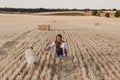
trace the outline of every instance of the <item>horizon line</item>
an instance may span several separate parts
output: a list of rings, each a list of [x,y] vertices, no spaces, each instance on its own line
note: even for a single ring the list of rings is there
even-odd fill
[[[17,7],[0,7],[1,8],[14,8],[18,9],[16,8],[27,9],[38,9],[42,8],[47,9],[83,9],[81,10],[85,9],[89,9],[92,10],[97,9],[98,10],[105,9],[109,10],[110,9],[115,9],[120,10],[120,9],[116,8],[51,8],[39,7],[33,8],[29,7],[29,8]]]

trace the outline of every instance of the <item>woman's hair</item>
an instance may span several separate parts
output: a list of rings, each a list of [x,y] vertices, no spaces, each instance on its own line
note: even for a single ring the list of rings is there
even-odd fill
[[[57,37],[59,36],[62,40],[62,35],[61,34],[57,34],[56,36],[55,45],[56,43],[56,48],[60,48],[60,44],[62,43],[58,42],[57,41]]]
[[[58,35],[62,40],[62,35],[61,34],[57,34],[56,37],[56,39]]]

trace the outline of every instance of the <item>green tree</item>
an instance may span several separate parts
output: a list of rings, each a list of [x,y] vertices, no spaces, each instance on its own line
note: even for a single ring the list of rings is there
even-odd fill
[[[105,15],[106,17],[110,17],[109,13],[106,13]]]
[[[98,10],[93,10],[92,15],[97,16],[98,14]]]
[[[115,14],[115,17],[120,17],[120,10],[117,10]]]

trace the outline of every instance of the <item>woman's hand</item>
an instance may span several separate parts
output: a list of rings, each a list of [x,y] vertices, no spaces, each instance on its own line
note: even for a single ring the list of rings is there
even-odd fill
[[[41,49],[42,53],[46,52],[45,51],[45,49]]]
[[[40,50],[44,53],[46,51],[48,51],[52,48],[50,47],[46,48]]]
[[[67,56],[66,53],[63,53],[63,57],[66,57]]]
[[[63,57],[66,57],[67,55],[67,53],[63,53]]]

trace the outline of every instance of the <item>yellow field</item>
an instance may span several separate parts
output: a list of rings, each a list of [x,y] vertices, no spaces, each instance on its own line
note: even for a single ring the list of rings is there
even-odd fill
[[[119,35],[120,29],[120,19],[113,18],[107,19],[109,18],[89,17],[70,17],[60,16],[62,17],[57,16],[51,17],[53,16],[46,17],[48,16],[43,16],[21,15],[14,15],[10,14],[12,15],[0,15],[0,21],[3,23],[0,23],[0,29],[1,27],[0,34],[0,80],[120,80],[120,33]],[[45,48],[45,47],[50,45],[55,39],[56,34],[58,34],[58,33],[62,34],[67,43],[68,57],[63,59],[63,61],[59,63],[57,59],[57,57],[55,53],[55,49],[50,50],[49,52],[45,52],[45,53],[40,52],[40,49]],[[32,73],[31,71],[27,69],[25,58],[25,50],[26,50],[28,46],[33,46],[33,48],[36,52],[39,60],[39,69],[34,69]],[[37,25],[41,24],[46,24],[46,25],[50,24],[52,30],[50,31],[41,31],[37,29]],[[94,24],[99,23],[99,26]]]

